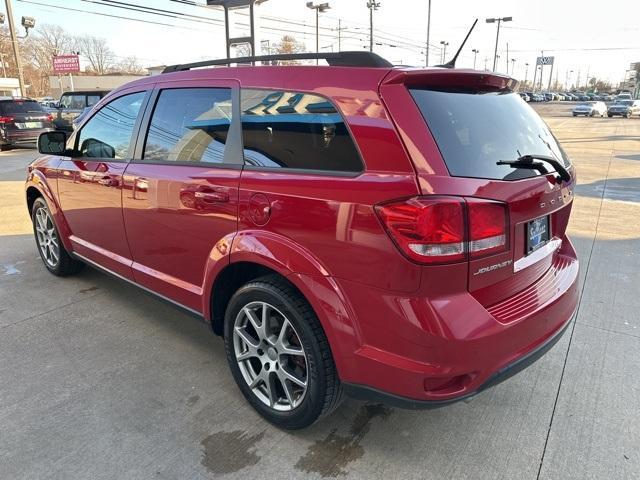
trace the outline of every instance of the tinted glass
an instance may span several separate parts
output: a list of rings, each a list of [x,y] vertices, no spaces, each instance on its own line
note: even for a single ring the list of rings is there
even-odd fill
[[[245,164],[253,166],[276,168],[290,168],[326,171],[359,172],[364,169],[358,152],[341,116],[330,102],[319,96],[303,93],[261,90],[242,90],[242,123]]]
[[[92,106],[99,102],[99,101],[101,98],[101,96],[99,95],[87,95],[87,103],[86,105],[87,107]]]
[[[143,159],[148,162],[165,161],[222,163],[224,159],[224,148],[232,117],[231,90],[226,88],[196,88],[192,89],[168,89],[161,92],[152,116],[144,150]]]
[[[82,109],[86,107],[86,95],[82,94],[75,95],[71,94],[69,95],[64,95],[61,97],[60,104],[62,107],[70,109]]]
[[[38,102],[34,101],[10,101],[6,102],[0,102],[0,111],[5,114],[28,113],[33,112],[37,112],[39,113],[45,111],[42,107]]]
[[[514,169],[507,165],[497,165],[497,161],[513,161],[524,155],[543,155],[556,157],[569,166],[569,161],[546,125],[534,110],[516,94],[446,92],[420,89],[412,89],[410,91],[429,127],[451,175],[456,176],[511,180],[539,175],[535,170],[521,169]],[[553,171],[552,167],[548,165],[548,170]]]
[[[140,92],[117,98],[100,109],[84,126],[80,132],[78,143],[79,156],[89,158],[104,158],[123,159],[127,158],[130,144],[136,120],[146,92]]]

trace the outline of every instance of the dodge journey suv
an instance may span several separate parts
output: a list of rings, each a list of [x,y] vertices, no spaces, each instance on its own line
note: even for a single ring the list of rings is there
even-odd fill
[[[578,260],[566,233],[575,187],[575,169],[547,126],[515,91],[516,80],[494,73],[460,69],[395,67],[373,53],[327,53],[327,65],[217,66],[230,60],[172,66],[162,75],[136,80],[105,96],[72,133],[51,132],[40,135],[39,149],[44,155],[29,166],[26,199],[43,265],[56,276],[71,275],[88,263],[209,321],[215,334],[223,336],[230,369],[244,397],[267,420],[287,429],[304,428],[336,408],[344,395],[410,408],[432,408],[475,395],[532,363],[554,344],[569,324],[577,305]]]

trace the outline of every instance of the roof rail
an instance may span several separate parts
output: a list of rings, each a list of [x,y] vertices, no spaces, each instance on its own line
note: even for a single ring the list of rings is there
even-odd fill
[[[389,68],[393,66],[389,61],[372,52],[362,51],[344,51],[346,52],[325,53],[276,54],[272,55],[240,57],[223,59],[209,60],[185,64],[180,64],[168,66],[162,72],[167,73],[181,71],[186,71],[194,68],[224,65],[228,66],[233,63],[247,63],[281,61],[306,60],[323,59],[331,66],[366,67],[370,67]]]

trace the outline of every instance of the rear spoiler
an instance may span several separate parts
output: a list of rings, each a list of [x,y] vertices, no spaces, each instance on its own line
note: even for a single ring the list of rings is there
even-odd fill
[[[430,68],[428,69],[402,69],[392,70],[382,82],[384,84],[404,84],[409,86],[458,91],[477,92],[510,92],[514,91],[518,83],[514,78],[492,72],[483,72],[478,70],[439,68]]]

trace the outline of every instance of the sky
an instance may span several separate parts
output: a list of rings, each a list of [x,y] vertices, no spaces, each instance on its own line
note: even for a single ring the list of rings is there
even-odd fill
[[[497,0],[431,0],[430,66],[442,60],[441,42],[448,42],[445,58],[450,59],[476,17],[479,21],[458,60],[458,67],[474,67],[473,48],[478,50],[476,68],[492,68],[497,25],[484,23],[487,17],[513,17],[513,21],[503,24],[500,30],[497,70],[505,74],[509,63],[509,74],[520,80],[533,77],[533,66],[541,51],[555,58],[553,77],[562,82],[575,83],[579,72],[583,82],[587,75],[617,84],[623,77],[631,62],[640,62],[640,0],[611,0],[594,8],[583,0],[520,2]],[[226,56],[222,10],[205,7],[206,0],[13,0],[15,17],[18,22],[22,15],[35,17],[37,24],[58,24],[72,34],[87,34],[105,37],[117,57],[135,56],[143,66],[179,63]],[[424,65],[425,57],[428,0],[378,0],[380,6],[374,13],[374,50],[392,62],[401,64]],[[328,1],[332,9],[319,15],[321,51],[338,50],[338,29],[340,25],[341,50],[362,50],[369,45],[369,11],[366,0],[313,0],[317,3]],[[269,0],[255,8],[260,18],[260,38],[274,44],[286,33],[306,45],[307,51],[315,51],[315,11],[306,7],[307,0]],[[152,7],[156,13],[136,11],[136,6]],[[549,67],[545,67],[545,85],[551,72]],[[239,17],[245,23],[247,17]]]

